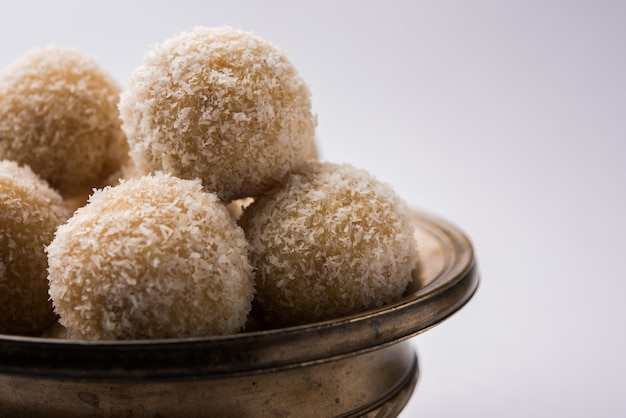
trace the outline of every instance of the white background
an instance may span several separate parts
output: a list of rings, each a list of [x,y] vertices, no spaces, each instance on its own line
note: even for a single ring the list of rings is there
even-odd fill
[[[151,45],[195,26],[229,25],[250,30],[286,49],[313,93],[313,102],[319,119],[318,136],[323,159],[352,163],[391,183],[411,205],[439,215],[461,227],[473,241],[482,273],[479,291],[465,308],[441,325],[413,339],[420,356],[422,372],[416,391],[402,417],[625,417],[626,402],[622,400],[626,363],[624,334],[626,279],[624,266],[626,150],[626,1],[330,1],[298,2],[184,1],[55,1],[3,1],[0,6],[0,64],[2,68],[30,48],[54,43],[73,47],[95,58],[123,84]]]

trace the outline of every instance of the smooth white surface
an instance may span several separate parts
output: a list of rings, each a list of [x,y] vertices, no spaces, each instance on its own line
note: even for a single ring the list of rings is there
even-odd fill
[[[150,45],[196,26],[228,25],[250,30],[285,48],[310,87],[319,121],[318,138],[324,159],[351,162],[390,182],[411,205],[436,213],[461,227],[474,241],[483,279],[476,297],[457,315],[413,340],[420,354],[422,373],[417,390],[401,417],[620,417],[626,414],[622,393],[626,370],[624,329],[626,284],[624,266],[626,151],[626,3],[619,1],[423,1],[207,2],[178,0],[141,2],[124,1],[82,2],[75,1],[3,2],[0,6],[0,62],[2,69],[29,48],[55,43],[74,47],[92,56],[124,84]]]

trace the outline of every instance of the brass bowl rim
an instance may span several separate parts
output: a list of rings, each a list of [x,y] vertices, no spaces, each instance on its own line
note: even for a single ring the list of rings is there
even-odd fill
[[[309,324],[222,336],[153,340],[106,341],[82,341],[6,335],[0,334],[0,374],[24,375],[53,378],[116,380],[162,380],[206,376],[231,376],[287,369],[321,363],[378,349],[397,343],[424,332],[442,322],[460,309],[471,299],[478,287],[479,275],[472,245],[467,236],[454,225],[426,212],[414,210],[413,215],[416,228],[420,228],[439,242],[444,253],[444,263],[439,273],[426,284],[397,301],[379,308],[336,319]]]

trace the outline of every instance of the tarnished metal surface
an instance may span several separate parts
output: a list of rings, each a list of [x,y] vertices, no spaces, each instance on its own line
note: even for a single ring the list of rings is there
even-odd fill
[[[417,362],[409,343],[404,343],[360,355],[317,365],[232,377],[225,376],[167,381],[122,382],[65,380],[15,376],[0,376],[3,398],[1,409],[4,416],[21,417],[41,416],[43,410],[47,416],[58,417],[110,416],[115,417],[171,416],[186,417],[206,416],[221,417],[288,417],[359,416],[387,404],[401,408],[408,400],[410,394],[401,391],[411,388],[417,376]]]

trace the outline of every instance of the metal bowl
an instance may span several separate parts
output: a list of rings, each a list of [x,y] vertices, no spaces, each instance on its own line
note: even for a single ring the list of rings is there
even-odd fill
[[[439,218],[415,211],[414,216],[415,233],[419,243],[420,261],[405,297],[381,308],[334,320],[286,328],[246,332],[229,336],[182,339],[94,342],[0,335],[0,416],[153,416],[285,417],[328,416],[397,416],[409,400],[418,379],[418,360],[409,338],[433,327],[460,309],[473,295],[478,285],[478,271],[471,243],[460,230]]]

